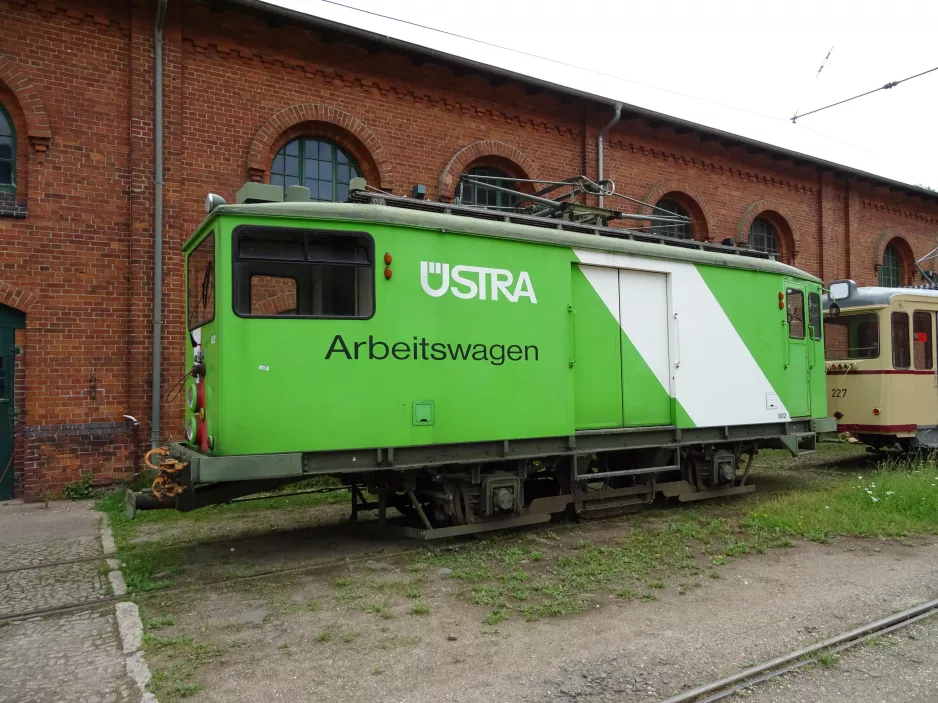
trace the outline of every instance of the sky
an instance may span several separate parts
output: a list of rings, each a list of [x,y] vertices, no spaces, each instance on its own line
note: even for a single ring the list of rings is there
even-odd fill
[[[938,71],[791,123],[789,118],[938,66],[938,2],[918,0],[869,1],[797,0],[706,1],[670,0],[619,2],[612,0],[477,0],[455,3],[432,0],[337,0],[347,7],[323,0],[266,0],[274,4],[382,34],[677,117],[910,184],[938,189]],[[478,40],[465,39],[360,12],[350,6]],[[819,76],[817,71],[831,52]]]

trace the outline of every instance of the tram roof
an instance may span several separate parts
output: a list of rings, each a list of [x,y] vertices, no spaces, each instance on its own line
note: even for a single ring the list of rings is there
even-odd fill
[[[742,248],[668,237],[620,228],[597,227],[549,218],[499,213],[488,210],[420,201],[425,210],[368,203],[285,202],[218,205],[183,246],[187,250],[193,239],[201,233],[208,222],[218,216],[259,217],[372,223],[501,238],[586,249],[768,272],[821,283],[819,279],[799,269],[780,262],[765,254]]]
[[[911,287],[859,287],[847,298],[836,301],[841,310],[857,307],[888,306],[897,297],[925,297],[938,299],[938,289],[930,287]],[[823,294],[823,306],[825,310],[830,309],[831,301],[829,294]]]

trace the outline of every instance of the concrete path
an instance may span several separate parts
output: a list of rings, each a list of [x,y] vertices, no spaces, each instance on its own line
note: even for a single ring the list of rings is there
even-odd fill
[[[135,683],[128,676],[113,602],[96,608],[43,616],[0,624],[0,703],[137,703],[142,697]],[[77,604],[86,604],[112,594],[100,536],[100,515],[93,511],[89,502],[76,503],[54,502],[49,505],[0,502],[0,617]]]

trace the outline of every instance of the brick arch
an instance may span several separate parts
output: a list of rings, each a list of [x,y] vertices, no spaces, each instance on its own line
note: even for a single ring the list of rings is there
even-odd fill
[[[457,151],[448,162],[441,173],[438,185],[439,199],[452,200],[461,175],[471,166],[494,166],[517,178],[538,179],[537,166],[522,152],[516,148],[498,141],[477,141]]]
[[[250,147],[247,165],[249,178],[253,181],[266,181],[270,166],[277,149],[295,136],[320,136],[329,138],[348,151],[359,162],[366,180],[384,190],[394,192],[397,186],[390,158],[376,136],[361,120],[338,108],[320,103],[306,103],[291,106],[271,116],[258,130]]]
[[[642,199],[647,205],[639,206],[638,214],[652,214],[653,209],[651,206],[667,196],[680,204],[691,215],[694,238],[701,241],[707,241],[711,239],[709,231],[709,223],[712,219],[706,197],[694,184],[689,181],[677,179],[666,179],[651,186]]]
[[[0,56],[0,82],[7,86],[15,96],[26,123],[26,131],[30,142],[37,151],[45,151],[51,141],[52,134],[50,121],[39,93],[32,84],[26,71],[20,66],[4,56]]]
[[[4,282],[0,279],[0,304],[17,310],[26,314],[32,309],[39,300],[39,296],[29,290]]]
[[[889,228],[885,228],[877,240],[873,256],[873,270],[878,284],[878,275],[881,268],[886,247],[892,245],[898,250],[900,260],[901,285],[911,285],[915,272],[915,258],[911,246],[906,239]]]
[[[786,263],[794,264],[797,252],[793,231],[790,223],[794,220],[786,207],[778,201],[770,199],[763,199],[751,203],[745,210],[738,224],[736,238],[737,246],[748,246],[750,229],[754,220],[760,217],[767,220],[774,226],[779,237],[780,260]]]

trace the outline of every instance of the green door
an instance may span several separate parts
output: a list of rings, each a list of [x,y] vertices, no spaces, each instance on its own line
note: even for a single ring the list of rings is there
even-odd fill
[[[804,287],[792,282],[786,282],[786,316],[784,324],[787,339],[782,342],[786,345],[785,364],[786,391],[783,398],[789,414],[793,418],[811,415],[808,341],[809,337],[806,313],[807,294]]]
[[[13,460],[14,396],[14,359],[15,329],[25,328],[25,317],[21,312],[0,304],[0,500],[10,500],[13,496],[14,474]]]
[[[13,496],[13,425],[14,421],[13,406],[13,365],[14,329],[9,327],[0,327],[0,500],[10,500]]]
[[[574,373],[574,392],[575,426],[577,430],[613,428],[622,426],[621,363],[618,274],[617,269],[580,265],[574,265],[572,273],[572,304],[569,310],[572,340],[571,347],[571,363]]]

